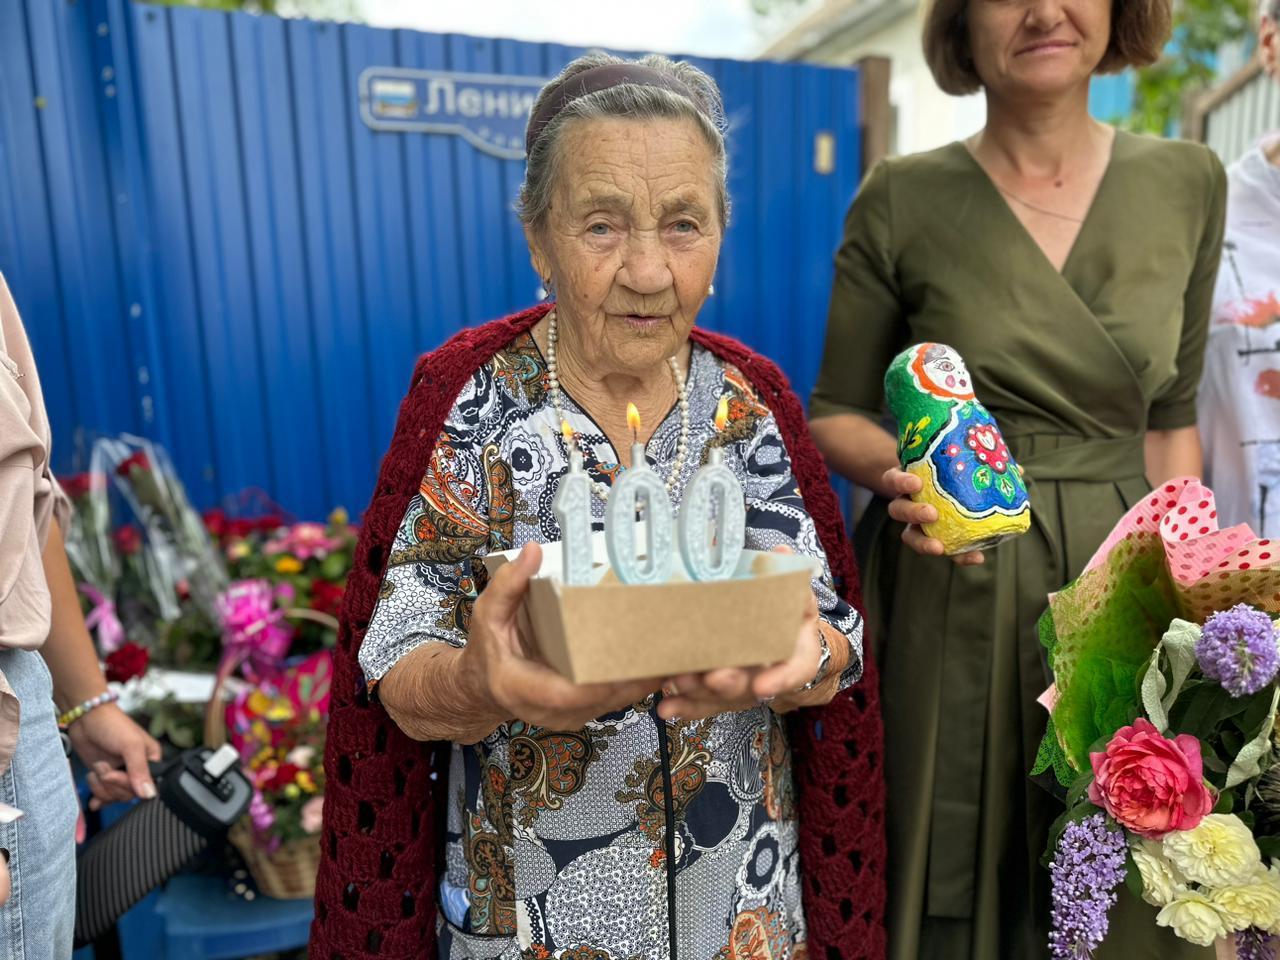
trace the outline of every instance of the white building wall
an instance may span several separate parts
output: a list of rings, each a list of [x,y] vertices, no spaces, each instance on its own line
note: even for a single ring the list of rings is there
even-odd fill
[[[959,98],[944,94],[937,87],[926,63],[922,49],[919,10],[907,12],[877,32],[875,36],[850,45],[835,37],[803,58],[808,61],[837,65],[848,65],[865,56],[884,56],[891,60],[890,100],[897,116],[893,152],[903,154],[928,150],[968,136],[979,130],[985,121],[985,103],[980,94]]]

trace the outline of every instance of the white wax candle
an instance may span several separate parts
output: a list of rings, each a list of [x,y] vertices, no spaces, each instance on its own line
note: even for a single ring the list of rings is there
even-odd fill
[[[643,445],[637,441],[632,445],[631,466],[612,487],[606,510],[606,543],[611,566],[621,583],[649,584],[666,582],[670,577],[673,560],[673,519],[670,500],[664,485],[647,463]],[[643,526],[647,533],[647,548],[642,560],[637,549],[635,516],[643,504]],[[633,405],[629,407],[628,418],[634,432],[639,430],[639,417]]]
[[[718,447],[709,452],[707,465],[697,471],[686,488],[680,511],[678,540],[683,563],[692,578],[699,581],[730,578],[737,568],[745,542],[745,506],[743,490],[733,472],[724,465],[724,450]],[[717,426],[723,430],[727,404],[723,399],[717,417]]]
[[[583,458],[572,439],[572,431],[566,423],[561,426],[565,436],[569,460],[569,472],[562,477],[552,503],[552,510],[560,527],[562,546],[562,580],[567,585],[585,585],[590,583],[592,566],[591,493],[590,479],[583,468]]]

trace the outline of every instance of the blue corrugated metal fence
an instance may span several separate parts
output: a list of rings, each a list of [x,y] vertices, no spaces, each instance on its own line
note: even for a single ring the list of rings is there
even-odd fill
[[[0,3],[0,261],[33,336],[54,425],[57,468],[69,470],[95,434],[127,430],[151,436],[168,446],[196,501],[205,505],[247,487],[261,487],[299,515],[319,516],[336,502],[358,507],[366,500],[414,359],[459,329],[535,302],[537,285],[512,207],[523,163],[488,154],[460,137],[438,133],[373,131],[360,117],[359,80],[367,68],[398,67],[523,77],[549,77],[581,50],[569,47],[163,8],[117,0],[5,0]],[[731,189],[736,211],[702,323],[737,335],[781,362],[801,391],[808,391],[818,367],[833,248],[860,172],[856,70],[696,59],[720,83],[732,121]],[[834,163],[828,173],[815,170],[815,138],[833,137]]]

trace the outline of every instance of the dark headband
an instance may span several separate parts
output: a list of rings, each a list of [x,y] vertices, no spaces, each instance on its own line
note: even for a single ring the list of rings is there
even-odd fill
[[[545,129],[560,112],[573,101],[590,94],[624,84],[632,84],[663,89],[687,98],[697,107],[697,103],[688,87],[676,78],[650,67],[634,63],[610,63],[585,70],[562,81],[544,98],[536,113],[530,119],[526,133],[526,156],[530,155],[534,145]]]

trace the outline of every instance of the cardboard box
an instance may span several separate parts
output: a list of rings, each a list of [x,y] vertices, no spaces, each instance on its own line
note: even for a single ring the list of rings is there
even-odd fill
[[[692,582],[677,561],[671,581],[657,585],[626,585],[617,581],[608,565],[602,534],[596,534],[596,584],[589,586],[565,586],[559,579],[561,567],[559,543],[543,544],[543,561],[538,575],[532,581],[521,612],[521,628],[532,638],[543,659],[560,674],[577,683],[608,682],[675,675],[726,667],[756,666],[783,661],[793,653],[797,632],[812,592],[811,580],[821,569],[811,557],[744,550],[736,577],[722,581]],[[488,556],[485,561],[491,575],[516,554],[516,550]]]

